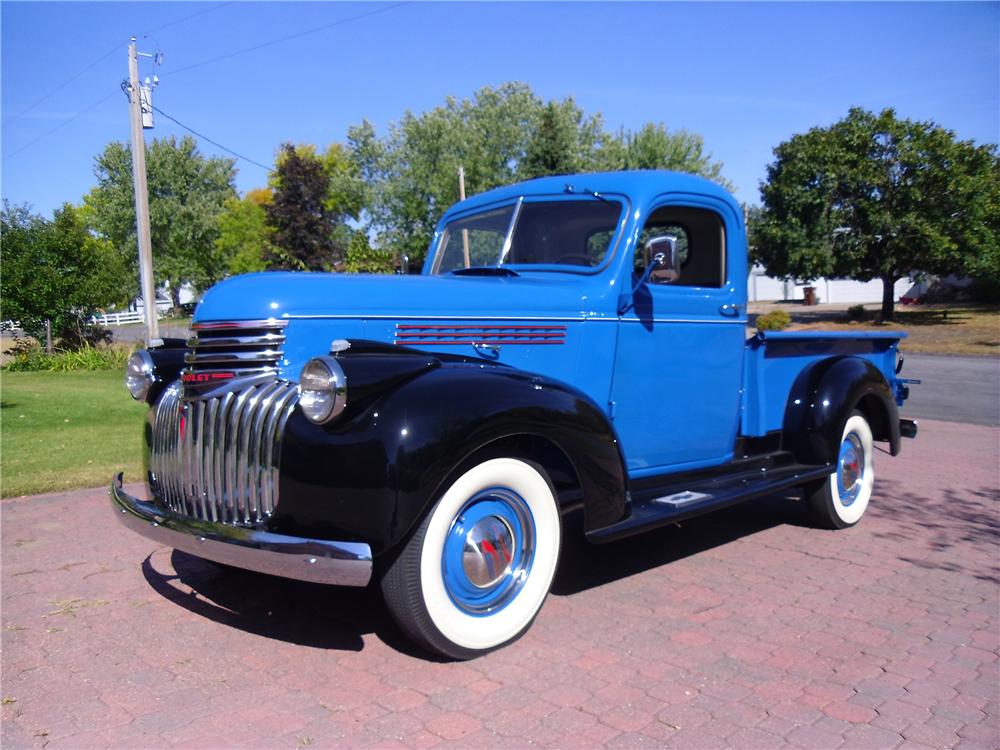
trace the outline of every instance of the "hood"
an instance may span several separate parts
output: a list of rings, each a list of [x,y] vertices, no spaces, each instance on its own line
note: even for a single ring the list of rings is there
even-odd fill
[[[312,317],[472,317],[602,317],[613,314],[618,294],[613,284],[591,276],[572,273],[532,273],[514,277],[470,276],[407,276],[280,272],[265,272],[234,277],[217,284],[206,293],[195,314],[195,321]]]

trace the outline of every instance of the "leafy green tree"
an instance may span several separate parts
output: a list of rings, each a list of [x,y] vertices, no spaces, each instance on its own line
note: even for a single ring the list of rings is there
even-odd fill
[[[957,139],[954,133],[933,123],[899,119],[891,108],[876,114],[854,107],[844,119],[827,128],[816,128],[794,137],[774,148],[775,160],[768,168],[768,180],[761,185],[762,209],[751,221],[753,252],[772,275],[812,279],[822,276],[883,281],[882,320],[892,320],[894,282],[915,271],[943,274],[958,273],[993,280],[1000,278],[1000,161],[995,144],[981,146]]]
[[[380,243],[419,264],[441,213],[459,197],[458,168],[465,166],[467,193],[472,194],[515,180],[517,164],[523,155],[529,131],[540,102],[524,84],[506,84],[497,89],[483,88],[470,100],[446,99],[445,104],[418,116],[407,111],[399,122],[391,125],[386,138],[378,139],[373,128],[367,121],[350,129],[348,142],[363,177],[373,190],[369,207],[370,222]]]
[[[672,169],[694,172],[721,181],[721,165],[706,154],[699,136],[682,131],[671,133],[662,126],[648,126],[635,134],[622,132],[614,136],[606,132],[600,114],[587,116],[572,98],[544,102],[524,83],[507,83],[495,88],[483,87],[470,99],[447,98],[443,105],[418,115],[408,112],[381,138],[367,121],[349,130],[348,145],[359,174],[370,187],[365,218],[377,245],[408,256],[415,265],[423,258],[436,224],[444,210],[459,198],[458,169],[465,168],[467,194],[471,195],[512,182],[548,174],[643,168]]]
[[[230,274],[248,273],[262,271],[268,268],[266,260],[274,251],[272,240],[272,231],[267,222],[266,207],[274,197],[269,189],[256,189],[250,191],[241,199],[234,197],[227,199],[219,216],[219,234],[215,242],[215,249],[226,261],[227,269]]]
[[[363,231],[355,231],[349,242],[345,259],[344,270],[350,273],[391,274],[395,272],[395,258],[391,252],[373,249],[370,244],[366,235]]]
[[[608,161],[607,167],[611,169],[638,170],[670,170],[700,175],[729,189],[733,187],[722,175],[723,163],[713,160],[712,155],[705,150],[702,136],[683,129],[670,131],[662,124],[648,123],[636,132],[620,131],[617,136],[617,144],[607,149]]]
[[[219,233],[219,216],[227,199],[236,197],[234,160],[202,156],[193,137],[186,136],[179,141],[174,136],[154,140],[148,145],[146,159],[154,274],[156,282],[168,282],[175,307],[179,304],[179,290],[186,281],[201,289],[206,288],[223,276],[227,270],[226,259],[217,249],[215,243]],[[95,175],[99,183],[84,198],[86,220],[95,231],[108,239],[123,256],[135,259],[132,274],[134,291],[138,291],[136,226],[130,149],[125,143],[111,142],[95,160]]]
[[[560,102],[552,100],[545,104],[535,116],[534,123],[525,147],[525,153],[518,165],[518,179],[530,179],[542,176],[594,171],[603,168],[607,155],[601,148],[606,148],[609,138],[603,131],[603,122],[599,114],[588,119],[572,98]]]
[[[46,319],[50,320],[54,335],[66,344],[76,344],[88,338],[87,318],[95,309],[127,301],[130,291],[128,263],[109,241],[96,237],[89,232],[78,210],[69,204],[56,211],[52,222],[32,213],[25,206],[10,206],[5,201],[0,217],[0,261],[3,271],[0,281],[1,318],[18,320],[25,331],[36,338],[44,337]]]

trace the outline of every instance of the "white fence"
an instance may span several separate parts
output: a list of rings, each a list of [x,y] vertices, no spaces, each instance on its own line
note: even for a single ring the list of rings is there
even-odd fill
[[[90,322],[97,325],[104,326],[119,326],[127,324],[144,323],[144,312],[136,311],[131,312],[113,313],[108,313],[96,314],[91,317]],[[158,311],[158,320],[164,316]]]

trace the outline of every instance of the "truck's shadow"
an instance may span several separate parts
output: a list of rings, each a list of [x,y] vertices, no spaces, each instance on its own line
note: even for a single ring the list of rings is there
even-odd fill
[[[325,649],[362,650],[364,634],[373,633],[392,648],[424,659],[428,656],[411,645],[389,616],[376,585],[363,589],[339,588],[284,579],[223,567],[174,549],[167,567],[165,558],[149,556],[142,565],[143,574],[151,587],[166,599],[202,617],[261,636]],[[572,516],[565,520],[563,556],[552,589],[553,596],[566,596],[675,561],[777,525],[805,523],[795,500],[771,498],[749,505],[732,508],[686,522],[683,528],[670,527],[611,544],[591,546],[582,539],[582,517]]]
[[[151,556],[144,561],[143,572],[151,587],[170,601],[215,622],[274,639],[326,649],[362,650],[364,634],[373,634],[398,651],[424,659],[431,658],[411,644],[391,620],[375,585],[362,589],[340,588],[287,580],[219,566],[182,552],[173,551],[169,559]],[[581,516],[566,518],[562,559],[551,592],[556,596],[571,596],[585,590],[656,568],[780,525],[810,525],[802,503],[789,496],[763,499],[686,521],[681,528],[672,526],[607,545],[590,545],[583,540]],[[883,544],[895,545],[898,560],[923,568],[960,573],[993,583],[1000,583],[1000,570],[994,555],[1000,530],[995,510],[1000,494],[995,488],[945,492],[942,496],[920,497],[899,483],[883,479],[870,515],[893,521],[891,526],[881,525],[873,534]],[[965,559],[948,553],[957,547],[978,549],[978,556]],[[668,566],[662,573],[669,578]]]
[[[577,515],[564,520],[564,539],[561,561],[552,590],[553,595],[571,595],[671,563],[779,525],[810,525],[801,504],[794,493],[786,496],[769,497],[711,513],[610,544],[591,545],[584,540],[582,517]]]

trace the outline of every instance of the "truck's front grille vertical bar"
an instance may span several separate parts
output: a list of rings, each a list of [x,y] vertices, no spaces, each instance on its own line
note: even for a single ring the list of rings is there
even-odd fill
[[[206,404],[205,429],[203,433],[204,446],[201,452],[203,471],[203,488],[206,495],[206,518],[213,521],[217,519],[216,506],[217,498],[214,480],[214,451],[212,447],[214,443],[217,414],[219,403],[219,399],[210,399]]]
[[[277,381],[261,386],[252,386],[241,392],[227,392],[216,397],[184,401],[179,382],[167,388],[156,405],[152,421],[150,457],[153,490],[156,497],[173,511],[207,521],[251,526],[267,519],[277,508],[281,440],[285,425],[298,400],[297,386],[283,381]]]

